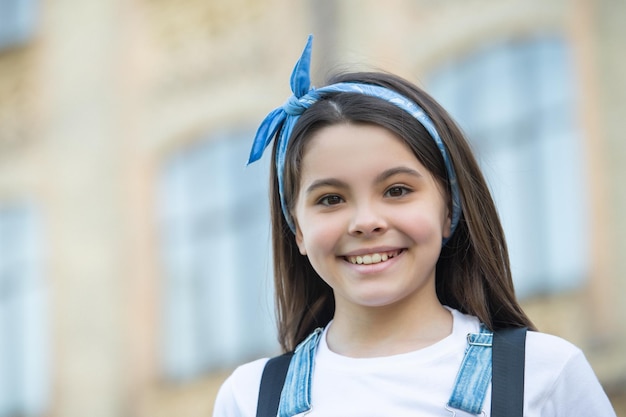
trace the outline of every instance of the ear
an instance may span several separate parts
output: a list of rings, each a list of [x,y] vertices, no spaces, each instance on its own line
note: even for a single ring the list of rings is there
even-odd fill
[[[451,235],[451,215],[449,210],[446,210],[446,216],[445,220],[443,224],[443,228],[442,232],[443,238],[448,239]]]
[[[297,223],[297,221],[295,221],[295,230],[296,228],[295,237],[296,243],[299,249],[300,253],[300,254],[305,256],[307,255],[306,250],[303,239],[303,236],[300,228]]]

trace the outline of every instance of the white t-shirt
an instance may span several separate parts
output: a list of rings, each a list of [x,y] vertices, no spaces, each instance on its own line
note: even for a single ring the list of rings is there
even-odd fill
[[[352,358],[339,355],[329,350],[324,333],[317,351],[312,386],[312,408],[306,417],[379,417],[383,416],[406,417],[432,416],[451,417],[452,413],[444,408],[448,401],[467,345],[466,334],[479,332],[479,322],[477,318],[453,310],[453,331],[449,336],[431,346],[409,353],[377,358]],[[607,397],[583,354],[577,347],[558,337],[536,332],[528,332],[526,346],[524,417],[614,417],[615,413]],[[214,417],[255,417],[261,375],[267,359],[262,359],[241,366],[225,381],[218,394],[214,410]],[[486,416],[490,415],[491,393],[489,389],[483,407]],[[456,416],[461,417],[470,415],[456,409]]]

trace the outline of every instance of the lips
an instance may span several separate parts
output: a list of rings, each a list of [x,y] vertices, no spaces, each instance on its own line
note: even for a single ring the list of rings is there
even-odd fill
[[[345,256],[344,259],[349,262],[353,264],[364,265],[376,264],[387,261],[399,255],[403,250],[392,250],[394,251],[375,252],[366,254]]]

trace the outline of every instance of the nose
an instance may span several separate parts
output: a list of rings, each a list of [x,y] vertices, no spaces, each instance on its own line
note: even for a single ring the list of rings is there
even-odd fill
[[[388,225],[386,219],[380,209],[369,203],[361,204],[354,207],[354,212],[349,227],[349,234],[354,236],[365,237],[381,234],[388,228]]]

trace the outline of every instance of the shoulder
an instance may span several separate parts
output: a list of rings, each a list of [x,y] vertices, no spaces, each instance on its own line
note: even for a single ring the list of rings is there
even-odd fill
[[[555,367],[564,366],[570,359],[584,355],[578,347],[566,340],[554,335],[533,331],[528,331],[526,339],[526,356],[527,362],[534,363],[538,363],[551,362]]]
[[[531,331],[527,332],[526,347],[525,392],[527,405],[540,411],[540,415],[564,415],[581,416],[592,415],[613,416],[612,407],[597,378],[582,350],[573,344],[559,337],[539,332]]]
[[[254,417],[256,414],[256,410],[261,377],[266,363],[270,359],[264,358],[240,366],[225,380],[220,389],[217,396],[214,408],[213,416],[228,417]]]
[[[539,332],[530,331],[527,333],[526,346],[526,359],[527,375],[532,377],[534,373],[544,377],[550,376],[556,379],[561,377],[565,374],[572,376],[572,374],[582,374],[587,373],[595,376],[583,352],[580,348],[568,341],[557,336]]]
[[[540,332],[530,331],[527,334],[526,345],[526,378],[540,382],[545,386],[556,386],[564,376],[570,377],[583,375],[587,373],[595,376],[592,371],[582,350],[568,341],[556,336]]]

